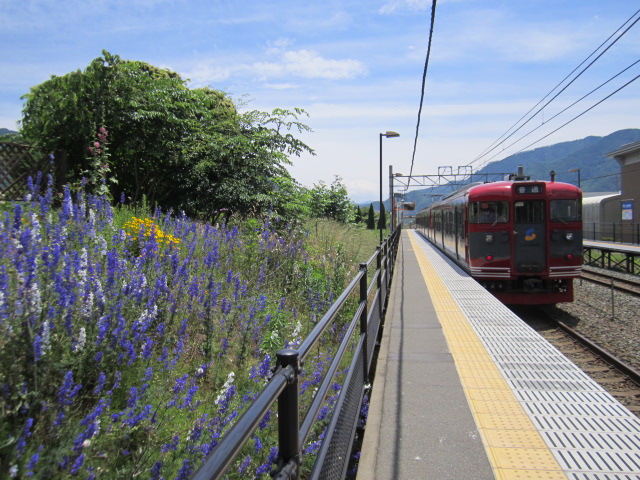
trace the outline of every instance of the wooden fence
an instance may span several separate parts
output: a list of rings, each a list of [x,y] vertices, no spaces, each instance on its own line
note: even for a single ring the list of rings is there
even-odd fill
[[[46,156],[36,153],[30,146],[13,143],[4,143],[0,142],[0,200],[21,200],[27,192],[27,178],[30,176],[35,177],[39,170],[44,174],[48,172],[50,168],[50,159]]]

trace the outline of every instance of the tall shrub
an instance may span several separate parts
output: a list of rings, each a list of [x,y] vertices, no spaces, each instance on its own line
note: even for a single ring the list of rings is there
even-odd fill
[[[122,192],[133,202],[141,202],[144,196],[148,202],[214,220],[224,212],[248,215],[273,209],[287,213],[281,202],[289,202],[278,189],[280,179],[291,180],[286,167],[290,157],[314,151],[291,133],[310,130],[299,118],[307,114],[301,109],[238,113],[234,103],[225,93],[208,88],[190,89],[177,73],[138,61],[128,61],[104,51],[103,55],[92,61],[86,69],[50,79],[32,88],[25,97],[21,132],[30,143],[55,156],[59,178],[80,185],[82,178],[105,177],[112,198],[119,198]],[[109,152],[108,170],[97,171],[104,163],[96,163],[89,149],[94,145],[99,127],[108,130]],[[90,185],[97,194],[102,184]]]

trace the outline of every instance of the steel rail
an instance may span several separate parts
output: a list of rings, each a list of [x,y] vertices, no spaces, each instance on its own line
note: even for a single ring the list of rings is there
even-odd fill
[[[635,383],[640,385],[640,372],[632,367],[616,356],[605,350],[567,325],[559,321],[554,320],[560,329],[564,331],[579,342],[581,344],[593,352],[615,368],[617,370],[626,375]]]
[[[605,286],[611,286],[613,283],[613,287],[618,290],[637,297],[640,296],[640,282],[636,282],[632,280],[623,279],[598,272],[588,271],[583,270],[581,273],[581,279]]]

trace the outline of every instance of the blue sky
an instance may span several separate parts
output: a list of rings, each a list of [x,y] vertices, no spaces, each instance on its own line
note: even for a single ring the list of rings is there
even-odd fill
[[[308,187],[322,180],[329,185],[338,174],[355,201],[375,200],[378,196],[379,170],[379,133],[392,129],[402,136],[383,140],[383,169],[385,178],[391,163],[395,172],[408,174],[410,169],[428,38],[431,0],[220,1],[216,0],[0,0],[0,127],[15,129],[23,108],[20,96],[49,77],[84,68],[105,49],[126,59],[140,60],[177,71],[195,87],[209,85],[247,103],[247,109],[304,108],[310,116],[304,120],[314,131],[301,137],[317,154],[293,159],[292,176]],[[434,35],[413,174],[436,174],[439,166],[466,165],[473,161],[640,8],[638,0],[439,0],[437,7]],[[482,160],[498,160],[538,140],[639,74],[639,64],[554,120],[548,120],[565,107],[640,58],[640,21],[556,100],[511,140]],[[640,126],[640,80],[531,148]],[[508,145],[536,126],[536,131],[513,146]]]

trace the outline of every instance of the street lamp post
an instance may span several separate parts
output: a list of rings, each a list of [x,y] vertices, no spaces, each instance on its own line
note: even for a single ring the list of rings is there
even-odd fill
[[[379,133],[379,153],[380,157],[379,168],[379,204],[380,214],[382,211],[382,186],[383,180],[382,172],[383,168],[382,163],[382,138],[385,137],[389,138],[394,137],[399,137],[399,133],[392,131],[388,131],[385,133]],[[379,218],[379,237],[380,245],[382,245],[383,237],[383,226]]]
[[[581,176],[580,169],[578,168],[573,168],[575,169],[570,169],[569,172],[577,172],[577,178],[578,188],[581,188]]]

